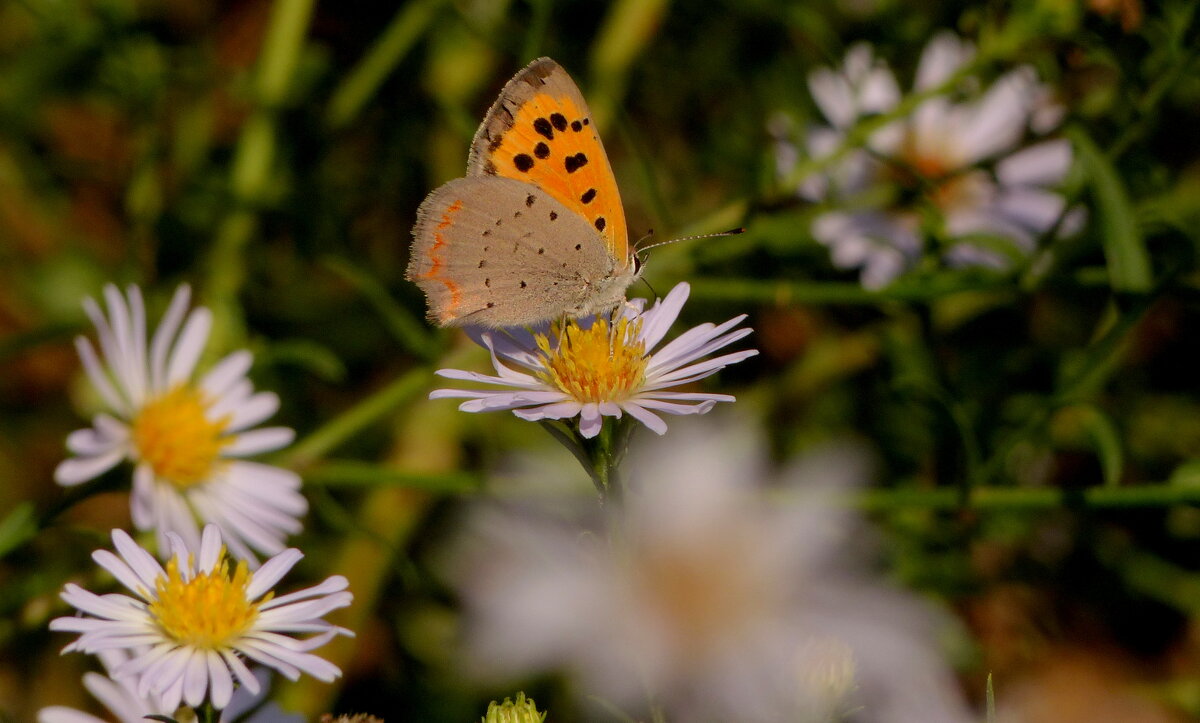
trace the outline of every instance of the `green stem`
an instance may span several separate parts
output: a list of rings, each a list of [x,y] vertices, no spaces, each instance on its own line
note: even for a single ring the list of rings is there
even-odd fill
[[[431,376],[427,367],[417,367],[317,429],[291,447],[282,457],[281,463],[288,468],[303,468],[321,458],[330,451],[359,433],[399,407],[413,399],[426,388]]]
[[[277,112],[285,102],[296,71],[315,0],[275,0],[255,81],[254,110],[241,129],[235,150],[230,175],[230,187],[236,206],[220,223],[209,260],[208,291],[214,310],[223,323],[236,327],[237,311],[233,300],[245,279],[243,251],[259,229],[257,214],[249,209],[268,195],[277,144]]]
[[[542,426],[576,458],[592,480],[602,504],[622,497],[623,487],[619,467],[626,450],[634,426],[628,418],[615,419],[605,418],[598,436],[590,439],[584,437],[579,433],[577,424],[543,421]]]
[[[374,45],[346,76],[336,89],[331,97],[325,119],[328,126],[334,129],[344,127],[354,120],[406,54],[416,43],[431,24],[446,0],[414,0],[402,5]]]
[[[196,714],[198,723],[218,723],[220,716],[219,711],[214,707],[210,701],[206,701],[204,704],[194,710]]]
[[[1159,507],[1200,502],[1200,487],[1164,483],[1123,487],[1095,486],[1081,489],[990,487],[973,487],[965,496],[959,488],[868,490],[845,498],[844,503],[869,511],[889,511],[915,508],[948,510],[967,509],[979,511],[994,510],[1005,511],[1050,509],[1068,506],[1081,506],[1095,508]]]

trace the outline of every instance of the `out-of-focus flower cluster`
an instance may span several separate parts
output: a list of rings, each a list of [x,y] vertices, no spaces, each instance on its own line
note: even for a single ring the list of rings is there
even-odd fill
[[[629,461],[629,494],[582,534],[577,523],[534,508],[482,507],[469,522],[470,533],[451,565],[467,606],[468,665],[491,678],[554,671],[569,673],[581,695],[595,695],[635,716],[658,707],[673,721],[830,721],[856,710],[856,719],[899,723],[967,721],[969,717],[932,642],[934,617],[915,600],[871,577],[849,551],[863,530],[852,514],[829,498],[855,489],[863,474],[862,457],[846,448],[808,456],[784,471],[771,489],[763,442],[745,421],[717,424],[696,420]]]
[[[1007,269],[1030,256],[1042,235],[1072,233],[1080,228],[1083,212],[1067,210],[1065,198],[1055,189],[1064,181],[1072,161],[1071,143],[1064,139],[1028,141],[1052,131],[1060,122],[1064,112],[1030,66],[1013,69],[981,91],[972,68],[973,45],[945,31],[928,42],[917,68],[912,92],[929,95],[905,113],[900,107],[902,95],[892,70],[865,42],[851,46],[840,69],[819,68],[807,80],[813,98],[830,125],[811,129],[800,152],[784,134],[776,155],[781,176],[791,177],[799,160],[813,161],[826,169],[797,179],[800,197],[828,207],[814,218],[811,231],[816,240],[828,247],[835,267],[860,270],[863,286],[881,288],[928,257],[950,265]],[[878,115],[884,122],[857,144],[850,134],[862,121]]]

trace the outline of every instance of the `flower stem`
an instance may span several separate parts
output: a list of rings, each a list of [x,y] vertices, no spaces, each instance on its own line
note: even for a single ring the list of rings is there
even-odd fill
[[[626,451],[633,427],[629,419],[605,418],[600,431],[594,438],[584,438],[576,425],[557,422],[542,422],[542,426],[557,440],[573,454],[593,481],[602,503],[621,498],[623,487],[619,467]]]
[[[220,717],[219,712],[212,704],[211,701],[206,701],[201,706],[195,709],[197,723],[218,723]]]

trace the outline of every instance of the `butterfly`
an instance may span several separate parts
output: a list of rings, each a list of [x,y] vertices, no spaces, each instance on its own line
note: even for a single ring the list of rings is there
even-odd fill
[[[429,321],[441,326],[476,325],[488,327],[525,326],[566,316],[579,317],[615,308],[624,302],[626,289],[640,275],[640,264],[630,245],[624,213],[615,177],[583,96],[568,74],[553,59],[539,58],[515,75],[504,87],[472,139],[466,175],[432,191],[418,209],[407,275],[427,295]]]

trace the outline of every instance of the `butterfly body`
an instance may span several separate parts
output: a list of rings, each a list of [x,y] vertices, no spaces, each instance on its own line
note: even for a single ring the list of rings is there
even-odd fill
[[[430,321],[445,326],[472,324],[493,327],[523,326],[566,315],[581,316],[611,309],[623,302],[626,288],[638,277],[638,265],[630,250],[625,218],[614,176],[582,95],[565,71],[551,59],[539,58],[508,82],[473,137],[466,176],[435,189],[419,207],[407,277],[418,284],[428,297]]]

